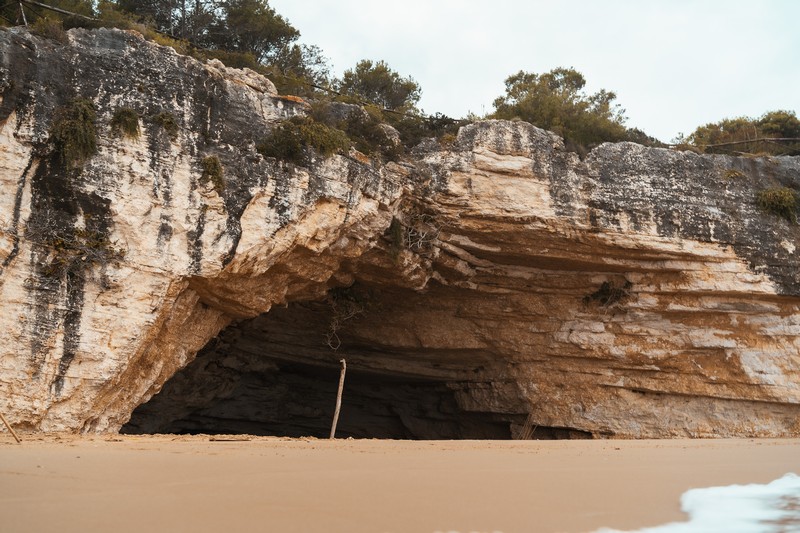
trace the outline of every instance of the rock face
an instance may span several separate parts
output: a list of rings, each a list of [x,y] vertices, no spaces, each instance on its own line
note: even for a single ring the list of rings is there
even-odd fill
[[[0,31],[0,187],[0,297],[5,341],[0,348],[0,407],[14,425],[24,430],[245,432],[290,435],[324,435],[330,421],[340,358],[349,362],[340,435],[424,438],[511,438],[527,433],[543,437],[797,436],[800,432],[800,274],[797,268],[798,227],[756,207],[757,192],[776,185],[800,189],[800,158],[733,158],[645,148],[631,143],[601,145],[581,161],[558,137],[522,122],[485,121],[462,128],[452,146],[423,142],[404,163],[378,164],[359,154],[311,159],[304,168],[259,156],[254,147],[278,121],[307,110],[302,100],[278,96],[270,82],[254,73],[196,61],[118,30],[72,31],[66,46],[14,31]],[[64,170],[54,155],[50,132],[57,110],[77,96],[91,100],[97,110],[98,152],[74,170]],[[111,117],[121,106],[137,111],[142,135],[131,139],[114,132]],[[202,160],[216,156],[224,170],[222,184],[205,179]],[[179,127],[173,136],[158,118],[167,113]]]

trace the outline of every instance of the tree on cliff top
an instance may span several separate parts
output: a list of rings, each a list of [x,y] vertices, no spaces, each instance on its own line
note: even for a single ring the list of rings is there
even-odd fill
[[[137,15],[142,21],[152,24],[156,29],[180,39],[185,39],[194,42],[200,42],[206,39],[209,26],[215,22],[220,15],[221,2],[217,0],[116,0],[116,7],[123,11]]]
[[[421,97],[421,89],[418,83],[411,77],[403,77],[398,73],[390,68],[387,63],[381,60],[376,62],[366,59],[358,62],[355,67],[344,72],[342,79],[336,84],[339,92],[368,100],[383,108],[393,110],[413,110]]]
[[[520,119],[556,133],[573,143],[587,147],[608,141],[614,142],[628,139],[623,108],[614,103],[616,94],[603,89],[593,94],[587,94],[584,90],[586,82],[582,74],[572,68],[557,68],[543,74],[538,74],[521,71],[505,79],[506,95],[496,98],[493,104],[496,110],[492,117],[503,119]]]
[[[290,92],[294,94],[308,94],[314,91],[307,84],[327,85],[329,73],[327,61],[318,47],[298,44],[300,32],[272,8],[266,0],[117,0],[115,5],[126,12],[136,15],[141,20],[178,39],[184,39],[206,50],[198,53],[202,57],[219,59],[228,66],[252,68],[268,75],[282,92]]]
[[[209,43],[219,48],[253,54],[259,63],[268,63],[290,44],[299,38],[300,32],[263,0],[228,0],[220,3],[222,16],[211,25],[209,31]]]
[[[699,127],[687,138],[678,137],[676,144],[690,144],[706,153],[741,153],[779,155],[800,155],[800,121],[793,111],[778,110],[768,112],[757,119],[746,117],[729,118],[713,123],[709,123]]]
[[[118,0],[116,4],[121,9],[150,21],[161,31],[181,39],[187,39],[202,46],[236,52],[253,54],[257,62],[267,63],[300,36],[299,31],[280,15],[264,0]]]

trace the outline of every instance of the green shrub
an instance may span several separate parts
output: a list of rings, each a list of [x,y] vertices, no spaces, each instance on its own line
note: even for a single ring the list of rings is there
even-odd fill
[[[125,252],[111,243],[107,235],[103,232],[87,229],[76,229],[73,233],[63,232],[54,232],[42,241],[52,252],[49,263],[43,266],[42,273],[46,276],[52,278],[60,278],[67,272],[76,272],[85,268],[91,268],[97,265],[103,266],[112,263],[117,263],[125,258]]]
[[[699,127],[687,138],[682,137],[676,140],[689,142],[705,153],[735,154],[765,156],[770,155],[800,155],[800,121],[794,111],[777,110],[768,112],[759,118],[745,117],[727,118],[715,123],[709,123]],[[777,139],[787,139],[782,142]]]
[[[307,149],[310,148],[325,157],[348,150],[351,144],[350,140],[344,132],[340,130],[315,121],[308,117],[293,117],[277,126],[269,137],[259,144],[257,148],[260,153],[266,157],[271,157],[301,165],[307,162]]]
[[[495,99],[493,104],[496,110],[492,118],[512,120],[518,118],[541,128],[555,132],[575,147],[586,150],[603,142],[616,142],[628,139],[628,132],[624,125],[625,120],[624,111],[616,102],[616,93],[602,89],[593,95],[585,91],[586,80],[581,73],[572,68],[556,68],[546,73],[539,74],[520,71],[505,80],[506,94]]]
[[[138,138],[140,133],[139,126],[139,114],[132,108],[123,107],[117,109],[114,113],[111,122],[111,127],[113,132],[132,138]]]
[[[440,139],[445,136],[454,136],[458,133],[459,125],[462,121],[458,121],[440,113],[436,113],[427,117],[422,115],[407,113],[409,114],[385,113],[384,117],[388,123],[396,129],[399,133],[403,143],[407,147],[413,147],[420,143],[423,139],[432,137]]]
[[[794,190],[786,187],[776,187],[759,191],[757,198],[757,203],[762,210],[785,219],[794,225],[797,221],[798,195]]]
[[[152,123],[164,130],[168,134],[170,138],[174,140],[177,136],[179,130],[179,126],[176,118],[172,113],[166,112],[162,112],[152,117]]]
[[[117,28],[125,30],[134,29],[142,24],[137,24],[136,20],[128,14],[118,9],[114,2],[104,0],[97,3],[98,13],[97,11],[98,19],[92,20],[81,19],[75,20],[73,16],[67,19],[67,23],[71,26],[83,27],[89,29],[93,29],[101,27],[112,28]]]
[[[626,136],[625,140],[649,147],[667,147],[668,145],[647,134],[639,128],[626,128]]]
[[[389,160],[396,161],[404,153],[404,148],[399,137],[393,134],[384,114],[378,107],[371,105],[363,106],[340,101],[337,97],[337,102],[331,102],[321,99],[316,100],[312,105],[311,118],[333,128],[344,131],[358,151],[368,155],[380,155]]]
[[[395,141],[390,134],[391,129],[386,122],[382,113],[376,106],[364,106],[364,113],[351,113],[348,117],[338,128],[344,130],[355,146],[357,150],[368,155],[380,154],[390,161],[397,161],[403,153],[404,148],[399,138]]]
[[[64,44],[68,43],[68,37],[61,20],[53,19],[47,17],[43,17],[36,20],[30,27],[31,32],[40,36],[57,41],[58,42]]]
[[[225,188],[224,175],[224,171],[220,161],[217,156],[206,156],[201,161],[201,165],[203,170],[199,181],[203,184],[212,183],[214,190],[221,196]]]
[[[215,59],[219,60],[226,66],[232,68],[249,68],[252,70],[259,70],[260,66],[253,54],[249,53],[216,49],[217,50],[197,50],[193,57],[204,60]]]
[[[728,169],[724,174],[724,178],[729,180],[732,179],[741,179],[747,177],[741,171],[734,169]]]
[[[457,135],[453,133],[445,133],[439,140],[441,145],[445,147],[449,147],[453,145],[457,139]]]
[[[142,26],[140,27],[135,27],[146,39],[162,46],[170,47],[177,53],[181,55],[192,55],[194,48],[187,41],[176,39],[155,31],[147,26]]]
[[[61,164],[68,168],[75,167],[93,155],[97,151],[96,140],[96,115],[93,103],[89,100],[81,98],[76,98],[67,105],[58,110],[52,127],[50,138],[54,145],[57,156]]]
[[[381,149],[391,143],[383,129],[381,128],[382,118],[380,111],[375,108],[365,108],[366,113],[351,113],[347,119],[341,127],[354,142],[356,149],[366,154],[371,154],[375,152],[381,152]]]
[[[57,279],[68,273],[77,273],[96,267],[119,263],[125,256],[125,251],[117,247],[110,241],[108,229],[102,224],[101,219],[84,211],[82,228],[77,225],[70,219],[64,219],[48,210],[40,215],[32,218],[26,228],[26,236],[31,242],[39,244],[48,250],[48,254],[39,265],[41,273],[48,278]]]

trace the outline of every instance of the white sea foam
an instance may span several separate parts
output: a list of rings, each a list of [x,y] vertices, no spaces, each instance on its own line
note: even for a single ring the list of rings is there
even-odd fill
[[[790,473],[766,485],[754,484],[691,489],[681,496],[681,509],[689,515],[688,522],[676,522],[654,527],[640,529],[635,533],[779,533],[800,532],[800,476]],[[617,530],[603,528],[594,533],[622,533]]]

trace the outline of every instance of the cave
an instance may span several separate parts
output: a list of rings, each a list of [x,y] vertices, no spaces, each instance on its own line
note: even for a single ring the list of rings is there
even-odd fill
[[[515,417],[496,413],[467,411],[460,407],[457,396],[459,390],[476,384],[461,382],[463,378],[434,375],[392,368],[391,355],[353,340],[346,333],[346,327],[356,323],[365,311],[352,295],[354,291],[334,293],[324,302],[307,302],[276,309],[261,316],[231,325],[201,351],[195,360],[171,379],[158,394],[135,411],[122,433],[237,434],[322,438],[328,436],[333,416],[340,372],[339,359],[371,358],[369,366],[351,360],[347,370],[337,437],[396,439],[511,439],[510,424]],[[334,321],[342,321],[332,331]]]
[[[181,379],[169,383],[161,393],[135,411],[129,423],[121,429],[123,433],[242,434],[323,438],[329,435],[340,371],[333,365],[310,365],[266,357],[257,364],[227,376],[228,381],[201,403],[182,396],[175,384]],[[360,371],[352,368],[347,371],[341,413],[338,423],[336,437],[396,439],[510,439],[509,424],[489,413],[469,413],[460,410],[448,383]],[[194,364],[206,367],[194,378],[202,379],[211,377],[206,373],[222,370],[227,362],[210,351],[205,353]]]
[[[491,401],[476,404],[470,397],[491,397],[499,386],[493,380],[503,365],[487,351],[471,346],[436,346],[434,342],[425,342],[419,326],[430,325],[420,307],[429,311],[447,299],[434,290],[426,297],[407,290],[358,286],[330,291],[325,301],[294,303],[230,325],[200,351],[195,359],[165,384],[161,391],[136,409],[121,432],[132,434],[244,434],[270,436],[327,438],[330,432],[340,372],[340,358],[348,362],[337,438],[420,439],[517,439],[528,415],[494,408]],[[588,435],[570,428],[529,427],[528,439],[584,438]],[[409,318],[416,308],[416,321]]]

